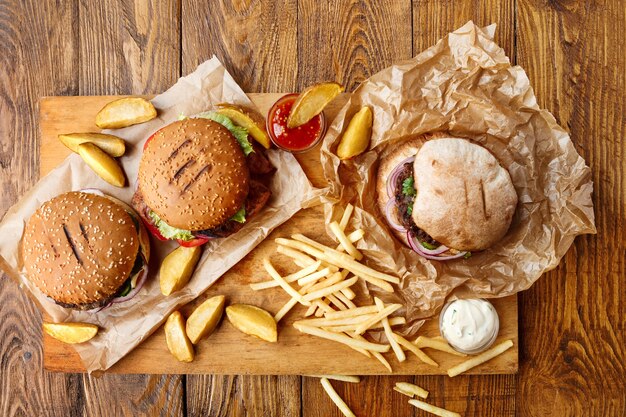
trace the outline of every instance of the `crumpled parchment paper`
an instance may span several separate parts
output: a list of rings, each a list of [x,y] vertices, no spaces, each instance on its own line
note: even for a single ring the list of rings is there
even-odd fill
[[[362,227],[367,233],[357,246],[366,256],[371,266],[399,274],[402,278],[400,289],[391,296],[369,285],[369,291],[387,301],[404,303],[406,319],[418,325],[419,319],[433,315],[450,295],[461,297],[503,297],[527,289],[546,271],[555,268],[578,234],[595,233],[590,169],[575,149],[568,134],[548,111],[539,108],[527,75],[521,67],[512,65],[502,49],[493,41],[495,24],[482,29],[469,22],[412,59],[384,69],[361,84],[330,126],[322,147],[321,161],[331,188],[330,197],[325,199],[326,224],[341,217],[343,206],[350,201],[356,205],[353,228]],[[470,259],[447,262],[430,261],[418,255],[393,238],[376,204],[375,182],[380,155],[407,137],[440,130],[478,142],[492,152],[511,175],[519,200],[511,228],[503,240],[490,249],[474,254]],[[348,122],[362,105],[373,109],[374,121],[371,143],[368,152],[342,163],[334,153]]]
[[[288,153],[274,149],[268,151],[267,156],[277,169],[270,185],[272,197],[263,211],[249,220],[241,231],[226,238],[215,240],[206,245],[193,278],[185,288],[168,297],[161,296],[157,271],[161,261],[177,244],[152,241],[149,281],[131,301],[114,305],[98,313],[74,311],[58,306],[38,290],[25,276],[25,271],[20,261],[19,247],[26,221],[42,203],[61,193],[86,188],[97,188],[128,203],[133,196],[143,142],[154,132],[163,126],[177,120],[180,114],[194,115],[223,102],[253,107],[252,103],[215,56],[199,66],[192,74],[182,78],[172,87],[152,100],[158,111],[158,117],[149,122],[110,132],[125,139],[128,145],[128,151],[121,161],[131,185],[122,189],[111,186],[99,178],[77,155],[73,154],[48,175],[42,179],[8,211],[0,225],[0,266],[21,285],[55,322],[72,321],[95,323],[102,328],[97,336],[88,342],[74,346],[88,371],[106,370],[151,334],[173,310],[197,297],[256,246],[275,228],[290,218],[301,209],[317,202],[324,191],[312,187],[296,159]]]

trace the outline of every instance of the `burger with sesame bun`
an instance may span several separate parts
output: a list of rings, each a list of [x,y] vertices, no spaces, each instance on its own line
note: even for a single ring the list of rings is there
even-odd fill
[[[274,168],[264,154],[264,150],[249,140],[247,130],[235,124],[231,119],[217,112],[205,112],[190,118],[184,118],[160,129],[145,142],[138,174],[137,189],[132,202],[150,232],[160,240],[177,240],[180,245],[189,247],[202,245],[211,239],[225,237],[240,230],[248,219],[264,207],[271,195],[268,183]]]
[[[376,180],[377,204],[392,232],[399,240],[427,259],[445,261],[470,257],[473,253],[487,249],[503,238],[509,229],[516,207],[518,198],[509,173],[487,149],[474,142],[442,133],[435,133],[407,139],[381,156]]]
[[[79,192],[69,192],[58,196],[44,203],[30,218],[26,224],[21,246],[21,252],[28,279],[41,291],[61,306],[81,310],[90,310],[129,300],[135,296],[146,281],[150,254],[149,237],[137,214],[132,208],[121,201],[95,190]]]

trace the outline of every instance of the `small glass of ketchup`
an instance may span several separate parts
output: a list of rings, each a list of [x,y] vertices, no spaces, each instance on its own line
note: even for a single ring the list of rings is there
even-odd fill
[[[267,123],[267,128],[271,141],[279,148],[294,153],[304,152],[316,146],[323,137],[326,130],[326,121],[323,112],[317,115],[307,123],[292,129],[287,127],[287,119],[296,100],[299,94],[294,93],[283,96],[275,102],[268,112]]]

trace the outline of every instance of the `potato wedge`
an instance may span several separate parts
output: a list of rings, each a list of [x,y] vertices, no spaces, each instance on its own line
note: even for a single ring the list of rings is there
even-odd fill
[[[199,246],[193,247],[186,247],[180,246],[165,257],[160,268],[160,286],[162,294],[167,296],[184,287],[189,281],[201,254],[201,249]]]
[[[226,313],[229,321],[234,327],[246,334],[254,336],[269,342],[277,342],[277,326],[276,322],[270,313],[258,307],[244,304],[234,304],[226,308]]]
[[[236,124],[246,129],[253,138],[266,149],[270,149],[270,140],[265,130],[265,123],[259,124],[248,114],[244,110],[238,109],[233,106],[229,107],[224,106],[215,111],[231,119]]]
[[[219,295],[210,298],[205,301],[196,308],[188,318],[186,324],[186,333],[193,344],[197,344],[200,339],[212,333],[217,326],[223,314],[225,301],[225,295]]]
[[[113,157],[119,157],[125,154],[125,141],[117,136],[99,133],[71,133],[69,134],[64,134],[58,135],[59,140],[67,147],[74,152],[78,153],[78,145],[87,142],[93,143],[109,155]]]
[[[157,114],[156,110],[151,102],[143,98],[135,97],[129,97],[112,101],[103,107],[96,116],[95,124],[102,129],[114,129],[126,127],[148,121],[155,118]]]
[[[294,128],[304,124],[323,111],[327,104],[337,97],[340,93],[344,91],[344,87],[335,82],[330,82],[313,85],[304,90],[298,97],[293,105],[287,121],[287,128]]]
[[[101,149],[92,143],[87,142],[77,145],[78,153],[81,157],[94,172],[104,180],[110,184],[119,187],[124,187],[126,182],[126,177],[121,167],[115,159],[114,159]]]
[[[179,311],[174,311],[168,318],[165,324],[165,332],[167,347],[171,354],[178,360],[182,362],[192,362],[194,358],[194,349],[185,331],[185,324],[183,316]]]
[[[366,106],[360,109],[352,118],[349,123],[337,148],[337,155],[341,160],[349,159],[362,153],[368,148],[370,142],[372,129],[373,119],[372,112],[370,108]]]
[[[83,343],[93,338],[98,332],[98,326],[89,323],[71,322],[66,323],[43,323],[43,330],[52,337],[64,343],[72,344]]]

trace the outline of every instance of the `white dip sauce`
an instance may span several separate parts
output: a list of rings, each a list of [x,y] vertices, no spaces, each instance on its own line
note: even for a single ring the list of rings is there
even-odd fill
[[[485,347],[491,341],[495,338],[494,332],[497,332],[498,320],[497,313],[492,305],[487,301],[479,299],[471,299],[469,300],[457,300],[448,305],[443,315],[441,322],[441,329],[442,334],[448,341],[453,346],[466,351],[471,351]]]

